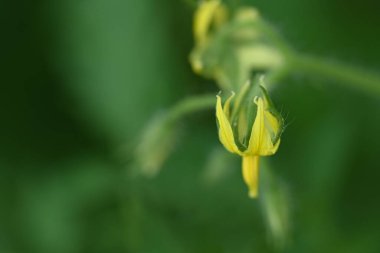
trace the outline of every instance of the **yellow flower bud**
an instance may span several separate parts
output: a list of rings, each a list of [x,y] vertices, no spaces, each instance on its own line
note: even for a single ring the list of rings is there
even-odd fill
[[[258,193],[258,169],[260,156],[269,156],[275,154],[280,144],[280,138],[283,128],[283,118],[278,114],[269,98],[267,93],[264,87],[260,86],[261,90],[261,94],[242,106],[240,99],[233,105],[242,107],[236,110],[233,110],[231,115],[231,103],[234,102],[234,93],[226,100],[223,107],[221,97],[217,94],[216,110],[216,114],[219,131],[219,138],[224,147],[230,152],[242,156],[243,160],[242,165],[243,177],[245,182],[249,188],[249,197],[256,197]],[[252,107],[256,107],[256,114],[252,126],[250,126],[247,113]],[[251,131],[243,131],[247,129]]]

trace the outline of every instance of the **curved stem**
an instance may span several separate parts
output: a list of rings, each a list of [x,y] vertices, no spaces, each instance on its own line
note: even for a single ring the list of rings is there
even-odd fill
[[[168,120],[169,122],[173,122],[190,113],[213,108],[215,106],[216,102],[216,96],[213,94],[208,94],[206,95],[201,95],[189,97],[182,100],[178,103],[172,108],[170,110],[168,114]]]
[[[309,74],[316,76],[323,76],[330,79],[363,91],[380,96],[380,76],[373,73],[340,63],[335,62],[331,62],[323,59],[311,56],[305,55],[296,55],[293,60],[292,65],[293,65],[293,69],[297,69]]]

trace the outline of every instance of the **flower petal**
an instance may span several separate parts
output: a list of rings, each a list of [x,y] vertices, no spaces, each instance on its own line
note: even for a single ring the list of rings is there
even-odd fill
[[[257,197],[258,193],[258,183],[259,173],[258,175],[259,169],[259,156],[243,156],[242,166],[242,170],[243,178],[249,189],[249,197],[253,198]]]
[[[223,111],[227,118],[228,120],[230,117],[230,108],[231,102],[235,95],[235,94],[236,93],[232,92],[231,96],[226,100],[224,105],[223,107]]]
[[[221,142],[228,151],[233,153],[240,154],[242,154],[241,153],[236,144],[234,138],[233,131],[227,116],[229,113],[229,108],[230,102],[234,94],[233,93],[227,101],[224,109],[223,111],[222,105],[221,98],[218,94],[217,96],[216,111],[216,115],[218,123],[219,129],[219,138]]]
[[[272,155],[276,152],[279,146],[280,140],[275,140],[275,143],[273,143],[274,139],[273,137],[278,135],[280,128],[279,120],[265,108],[266,102],[260,97],[255,100],[255,102],[257,105],[257,112],[255,120],[252,129],[248,147],[245,152],[246,154],[255,155],[265,156]]]

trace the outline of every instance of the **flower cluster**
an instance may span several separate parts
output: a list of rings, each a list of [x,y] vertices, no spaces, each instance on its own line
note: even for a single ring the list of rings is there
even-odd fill
[[[264,27],[264,23],[257,10],[251,7],[242,7],[231,13],[227,9],[220,0],[210,0],[201,2],[195,13],[193,27],[195,46],[190,55],[190,62],[194,72],[207,78],[214,79],[222,89],[237,89],[249,79],[252,71],[275,71],[282,68],[285,60],[284,55],[273,42],[273,39],[268,36],[267,27]]]

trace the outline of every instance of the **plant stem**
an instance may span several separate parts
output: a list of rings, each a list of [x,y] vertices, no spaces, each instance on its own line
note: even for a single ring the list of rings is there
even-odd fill
[[[311,75],[325,77],[343,84],[343,85],[352,87],[363,91],[369,93],[374,94],[380,97],[380,76],[373,73],[340,63],[336,62],[331,62],[327,60],[311,56],[305,55],[294,55],[292,63],[293,64],[292,68],[296,69]]]
[[[210,109],[214,107],[216,103],[216,96],[213,94],[208,94],[206,95],[201,95],[189,97],[182,100],[178,103],[169,111],[168,120],[171,122],[173,122],[190,113],[191,113],[202,110]]]

